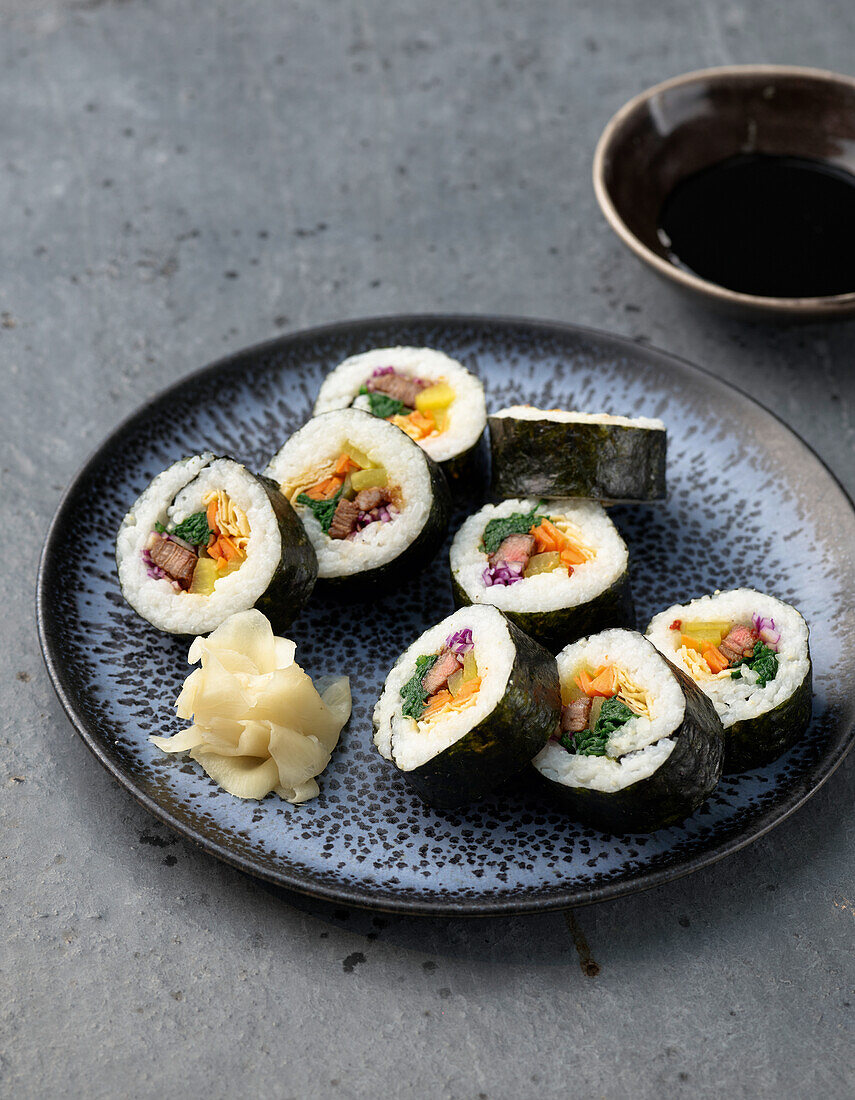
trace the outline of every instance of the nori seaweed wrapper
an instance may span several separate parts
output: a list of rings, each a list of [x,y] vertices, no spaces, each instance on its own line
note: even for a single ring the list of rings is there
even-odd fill
[[[725,739],[724,774],[733,774],[755,769],[772,762],[795,744],[808,728],[812,713],[812,670],[810,663],[805,677],[790,696],[775,707],[754,717],[735,722],[724,730]]]
[[[546,419],[534,420],[489,416],[488,421],[492,471],[491,494],[494,499],[531,496],[549,498],[571,497],[593,499],[606,502],[633,502],[663,500],[666,495],[666,434],[664,430],[610,423],[566,422]]]
[[[681,686],[686,704],[684,718],[669,736],[675,740],[675,746],[667,760],[651,775],[618,791],[606,792],[568,786],[553,780],[536,770],[542,784],[563,803],[570,816],[589,826],[611,834],[651,832],[680,822],[702,805],[716,787],[722,772],[725,734],[720,720],[711,701],[688,676],[664,658]]]
[[[317,578],[318,566],[316,553],[297,514],[272,479],[259,475],[252,475],[259,481],[266,493],[278,522],[282,550],[279,564],[274,571],[270,584],[254,606],[268,617],[275,633],[280,633],[289,626],[309,600]]]
[[[516,653],[504,694],[492,712],[484,718],[459,740],[417,768],[400,772],[424,801],[439,809],[449,809],[481,799],[502,782],[523,771],[555,731],[560,718],[561,701],[557,665],[554,657],[509,621],[507,625]]]

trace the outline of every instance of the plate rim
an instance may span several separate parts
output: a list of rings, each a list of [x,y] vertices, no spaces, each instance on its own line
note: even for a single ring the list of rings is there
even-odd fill
[[[832,755],[823,755],[779,802],[760,813],[749,825],[710,849],[695,854],[675,866],[648,869],[624,880],[589,888],[567,889],[546,897],[445,900],[433,899],[418,900],[408,895],[372,898],[370,887],[355,888],[346,884],[331,886],[309,880],[293,870],[275,874],[217,842],[201,837],[133,783],[111,759],[78,710],[65,683],[65,674],[56,657],[46,591],[53,550],[70,499],[105,450],[138,418],[173,392],[228,367],[246,356],[255,356],[298,338],[312,340],[355,329],[385,326],[453,325],[492,328],[526,327],[557,336],[582,336],[621,347],[628,353],[646,352],[703,378],[725,392],[735,392],[776,421],[818,462],[855,515],[855,502],[829,465],[794,428],[752,395],[701,366],[649,343],[575,323],[512,315],[452,313],[407,313],[355,318],[298,329],[230,353],[193,370],[146,398],[92,449],[63,490],[47,529],[38,564],[35,605],[38,640],[49,679],[64,711],[81,740],[113,778],[150,814],[209,854],[240,871],[284,889],[319,900],[380,912],[422,916],[510,916],[565,910],[646,891],[701,870],[754,843],[792,815],[816,794],[843,762],[855,743],[855,721],[851,722]]]

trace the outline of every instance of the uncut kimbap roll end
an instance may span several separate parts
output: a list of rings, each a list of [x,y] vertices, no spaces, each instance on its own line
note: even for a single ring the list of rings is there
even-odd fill
[[[571,500],[540,501],[532,498],[507,500],[497,505],[488,505],[469,517],[455,535],[450,551],[453,592],[457,605],[490,604],[497,607],[530,635],[553,651],[593,631],[619,626],[635,627],[635,614],[631,592],[626,544],[603,508],[597,503]]]
[[[264,612],[279,631],[286,627],[309,599],[317,574],[317,557],[297,516],[274,484],[253,474],[237,461],[204,453],[179,461],[155,477],[124,519],[117,537],[117,564],[122,593],[130,605],[154,626],[165,632],[192,635],[208,634],[233,613],[255,607]]]
[[[381,755],[394,764],[425,801],[442,810],[480,799],[499,784],[524,770],[555,729],[560,717],[560,696],[555,658],[491,606],[462,608],[423,634],[396,662],[374,711],[374,743]]]
[[[648,832],[679,822],[696,810],[714,790],[722,771],[723,729],[713,706],[688,676],[671,665],[640,633],[615,628],[589,637],[565,648],[557,658],[562,697],[561,727],[532,762],[535,769],[576,820],[610,833]]]
[[[512,406],[490,414],[488,421],[492,470],[492,495],[494,499],[524,496],[587,498],[609,503],[655,501],[666,497],[666,429],[662,421],[654,418],[617,416],[604,413],[596,414],[555,409],[545,410],[529,406]]]
[[[653,617],[646,632],[653,644],[697,683],[714,704],[725,729],[725,774],[743,772],[770,763],[796,743],[809,727],[812,710],[812,680],[808,625],[795,608],[772,596],[744,588],[714,593],[667,609]]]
[[[359,587],[411,578],[435,556],[446,535],[450,513],[450,497],[443,473],[422,449],[394,425],[358,409],[344,409],[315,416],[293,434],[271,461],[264,473],[276,482],[301,519],[317,555],[320,580],[357,591]]]
[[[424,347],[375,348],[348,358],[329,374],[322,385],[314,410],[315,415],[352,406],[395,424],[421,446],[432,459],[441,465],[450,482],[462,484],[479,472],[479,453],[486,423],[486,408],[483,385],[479,379],[454,359],[439,351]]]

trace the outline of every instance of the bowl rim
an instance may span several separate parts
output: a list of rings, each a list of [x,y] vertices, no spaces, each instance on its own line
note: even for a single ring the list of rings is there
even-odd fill
[[[779,297],[756,295],[730,289],[678,267],[659,256],[640,240],[625,223],[612,200],[605,182],[605,168],[616,137],[628,118],[657,95],[681,86],[695,83],[701,80],[719,81],[736,76],[804,77],[826,84],[844,85],[855,93],[855,78],[829,70],[799,66],[772,64],[740,64],[699,69],[664,80],[635,95],[614,113],[605,126],[596,145],[592,167],[593,186],[598,203],[607,222],[626,246],[659,274],[683,287],[728,305],[788,315],[813,315],[855,309],[855,291],[837,295],[796,297]]]

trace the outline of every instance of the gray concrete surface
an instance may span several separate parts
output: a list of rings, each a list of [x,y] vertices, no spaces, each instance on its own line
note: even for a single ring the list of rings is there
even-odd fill
[[[0,85],[2,524],[8,538],[1,584],[8,653],[2,664],[0,1094],[11,1097],[447,1097],[452,1098],[852,1096],[855,760],[850,760],[802,811],[764,840],[708,870],[648,894],[562,915],[474,922],[377,917],[274,894],[166,833],[108,778],[70,729],[43,670],[33,626],[33,588],[41,538],[63,487],[86,454],[119,419],[169,381],[223,353],[311,323],[401,311],[505,312],[586,323],[665,347],[738,382],[795,426],[855,492],[853,325],[782,330],[712,318],[652,279],[611,235],[595,208],[588,168],[598,131],[623,100],[657,80],[699,66],[756,59],[855,69],[855,10],[849,0],[714,0],[459,1],[295,0],[1,0]]]

